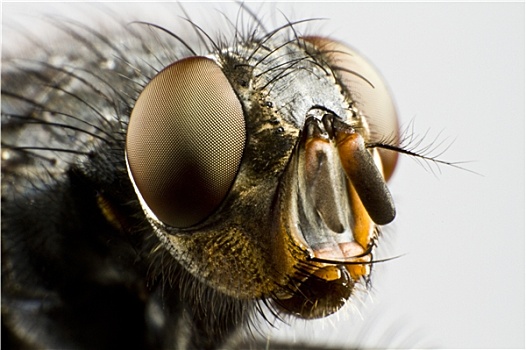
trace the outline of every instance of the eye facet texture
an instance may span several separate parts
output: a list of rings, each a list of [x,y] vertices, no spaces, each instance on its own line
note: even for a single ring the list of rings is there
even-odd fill
[[[375,68],[365,59],[355,51],[336,41],[325,38],[312,36],[303,39],[316,46],[327,62],[336,73],[358,107],[366,117],[370,127],[372,139],[377,142],[382,141],[398,145],[399,141],[397,113],[390,92],[383,79]],[[387,181],[394,171],[399,153],[379,149],[383,168],[384,177]]]
[[[193,57],[174,62],[154,77],[141,93],[132,112],[127,133],[126,146],[127,158],[132,179],[146,204],[158,219],[167,225],[178,228],[185,228],[195,225],[204,220],[217,209],[228,193],[237,174],[243,153],[246,138],[245,121],[241,104],[232,87],[219,66],[212,60],[202,57]]]

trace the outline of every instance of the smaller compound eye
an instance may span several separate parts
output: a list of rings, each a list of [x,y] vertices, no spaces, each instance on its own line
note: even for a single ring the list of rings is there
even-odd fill
[[[363,112],[369,124],[373,141],[387,141],[398,146],[399,141],[398,120],[396,110],[388,87],[379,73],[365,58],[350,48],[336,41],[327,38],[311,36],[302,38],[307,42],[312,43],[336,73],[345,87],[358,108]],[[394,171],[397,161],[398,153],[390,151],[379,149],[385,180],[389,179]]]
[[[130,172],[130,177],[135,184],[138,194],[158,220],[172,227],[185,228],[198,224],[212,214],[220,205],[228,193],[238,172],[246,140],[245,120],[241,104],[228,80],[218,65],[212,60],[202,57],[192,57],[175,62],[156,75],[145,88],[138,98],[131,114],[126,141],[127,160]]]

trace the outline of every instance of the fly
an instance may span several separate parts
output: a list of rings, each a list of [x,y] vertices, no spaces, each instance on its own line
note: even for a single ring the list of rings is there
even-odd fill
[[[2,342],[4,346],[75,347],[217,348],[229,343],[232,334],[265,306],[277,314],[288,314],[306,319],[321,318],[336,312],[352,297],[358,284],[368,285],[381,226],[393,221],[397,212],[387,184],[396,167],[398,152],[419,156],[401,147],[397,115],[391,94],[379,73],[357,51],[329,37],[300,35],[298,27],[303,21],[291,22],[261,35],[262,26],[255,17],[254,27],[241,36],[242,28],[234,27],[236,42],[216,41],[191,22],[203,47],[152,23],[134,22],[125,26],[126,40],[114,40],[79,24],[54,23],[76,43],[61,49],[38,47],[38,59],[2,58]]]

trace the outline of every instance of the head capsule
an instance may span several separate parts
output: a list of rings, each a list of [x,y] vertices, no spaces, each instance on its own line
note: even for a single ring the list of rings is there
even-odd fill
[[[128,170],[141,204],[155,232],[177,261],[203,282],[224,293],[242,299],[271,298],[280,309],[304,318],[323,317],[340,309],[352,293],[355,284],[368,278],[378,226],[394,220],[395,210],[386,182],[396,166],[396,153],[367,148],[371,141],[389,138],[395,144],[398,140],[398,127],[395,109],[388,90],[377,72],[356,52],[331,39],[316,37],[304,37],[293,41],[273,38],[249,41],[215,53],[212,58],[192,57],[175,62],[156,75],[140,95],[131,115],[126,144]]]

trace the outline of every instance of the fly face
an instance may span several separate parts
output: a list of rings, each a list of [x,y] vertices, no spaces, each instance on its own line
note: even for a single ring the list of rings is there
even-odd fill
[[[259,40],[248,41],[235,47],[223,48],[208,56],[195,56],[178,60],[157,74],[141,92],[132,111],[126,137],[126,162],[129,175],[144,212],[156,234],[177,261],[204,283],[232,297],[243,299],[271,298],[279,309],[304,318],[320,318],[337,311],[352,294],[355,284],[368,280],[379,226],[394,220],[395,210],[386,182],[393,172],[397,158],[396,153],[367,147],[375,143],[387,140],[396,147],[398,140],[398,127],[396,113],[388,90],[377,72],[356,52],[333,40],[319,37],[300,37],[293,40],[277,38],[276,31]]]

